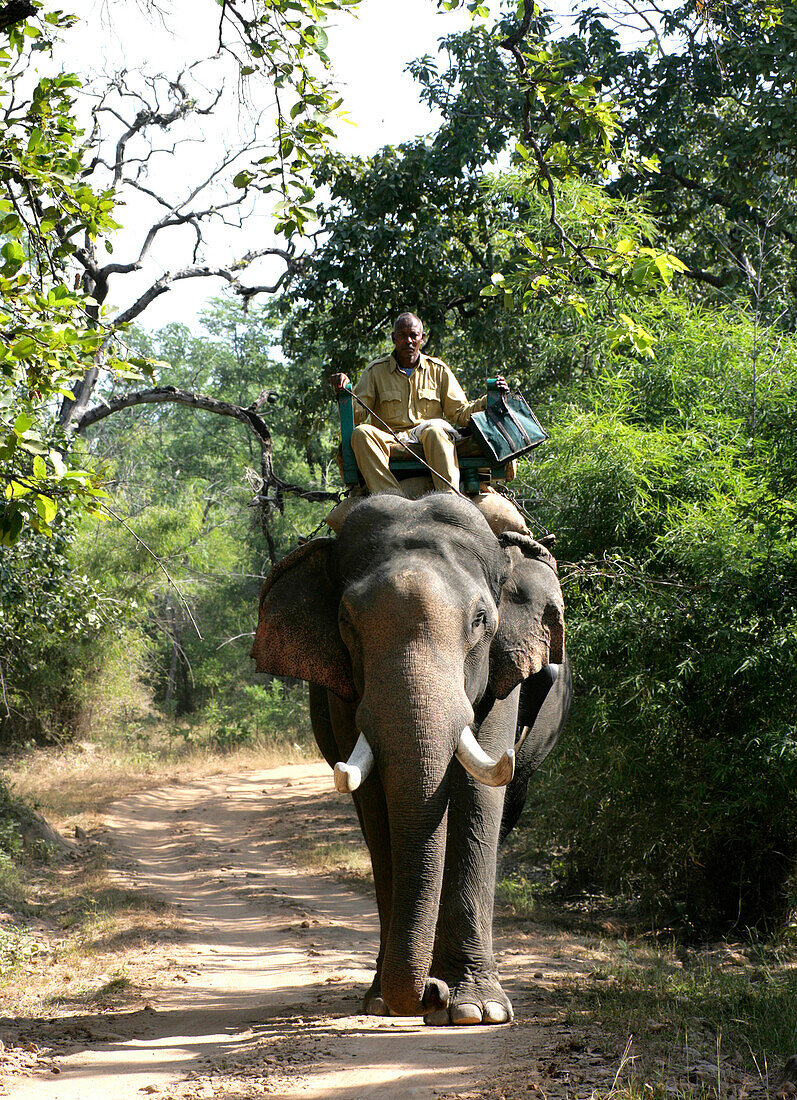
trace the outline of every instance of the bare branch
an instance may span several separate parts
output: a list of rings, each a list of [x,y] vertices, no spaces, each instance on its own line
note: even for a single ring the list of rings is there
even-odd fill
[[[308,488],[283,481],[274,471],[272,436],[267,426],[254,410],[277,396],[266,390],[247,408],[191,391],[178,390],[173,385],[128,393],[85,412],[74,420],[76,432],[81,433],[90,426],[123,409],[145,404],[175,403],[236,419],[248,427],[257,437],[261,452],[261,472],[258,490],[252,503],[268,510],[281,506],[281,493],[291,493],[309,501],[339,501],[342,493]],[[270,488],[275,490],[274,498],[267,495]]]
[[[235,641],[236,641],[242,638],[255,637],[255,631],[249,631],[230,637],[216,647],[216,652]]]
[[[524,8],[524,14],[521,22],[515,32],[500,43],[500,47],[506,49],[512,53],[515,58],[520,73],[524,76],[527,70],[525,61],[519,48],[520,44],[527,35],[531,25],[531,20],[534,13],[534,5],[528,3]]]
[[[254,411],[195,392],[179,390],[172,386],[166,386],[132,392],[113,399],[105,404],[86,411],[76,424],[76,432],[81,433],[88,427],[122,409],[144,404],[176,403],[238,419],[256,432],[261,439],[270,441],[270,434],[266,426]]]
[[[205,246],[205,228],[213,223],[240,230],[258,197],[254,186],[234,187],[227,182],[241,166],[250,167],[263,152],[261,115],[236,146],[220,149],[218,158],[197,173],[178,170],[177,161],[168,179],[181,188],[161,187],[146,176],[151,158],[182,143],[181,138],[192,142],[196,131],[186,129],[192,118],[211,114],[222,98],[223,83],[209,87],[193,71],[208,59],[185,68],[175,79],[121,71],[95,96],[90,143],[95,155],[84,176],[96,172],[117,195],[132,189],[150,205],[151,217],[136,217],[140,229],[131,258],[104,263],[93,240],[73,240],[75,262],[83,268],[85,288],[98,304],[91,317],[99,325],[99,308],[107,301],[116,277],[143,271],[152,272],[142,293],[136,286],[134,301],[128,301],[105,327],[105,348],[116,330],[141,316],[147,308],[173,286],[186,279],[216,277],[227,283],[246,306],[256,295],[277,293],[302,268],[303,258],[295,256],[295,246],[252,249],[241,255],[223,253],[216,259]],[[81,424],[103,363],[98,362],[75,389],[78,400],[64,399],[60,415],[62,427]],[[164,230],[186,226],[192,230],[189,240],[179,240],[182,255],[156,266],[151,257]],[[268,282],[258,270],[247,285],[244,281],[247,267],[268,256],[283,262],[268,268]],[[234,11],[234,0],[225,0],[221,17],[236,26],[241,14]]]
[[[258,294],[274,294],[303,267],[305,257],[294,258],[286,250],[277,248],[266,248],[250,254],[226,266],[194,265],[175,272],[165,272],[131,305],[115,317],[109,327],[109,334],[134,320],[154,301],[169,290],[174,283],[192,278],[215,277],[224,279],[235,293],[247,303]],[[285,259],[287,266],[274,283],[246,286],[241,284],[238,272],[249,265],[253,260],[268,255],[276,255]]]
[[[733,279],[733,274],[729,271],[725,271],[718,275],[701,269],[693,268],[688,268],[682,272],[684,276],[697,282],[702,282],[712,286],[718,289],[722,289],[729,285]]]

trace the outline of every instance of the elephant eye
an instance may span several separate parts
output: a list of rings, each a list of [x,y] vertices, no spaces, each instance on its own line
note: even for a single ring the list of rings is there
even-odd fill
[[[485,610],[481,609],[476,614],[473,620],[471,629],[475,630],[480,627],[486,625],[487,621],[487,615]]]

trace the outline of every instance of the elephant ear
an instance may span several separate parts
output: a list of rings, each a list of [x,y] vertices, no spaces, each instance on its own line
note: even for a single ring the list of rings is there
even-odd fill
[[[339,594],[329,575],[328,562],[335,540],[329,538],[310,541],[297,549],[276,565],[265,581],[260,598],[259,620],[251,655],[255,659],[257,671],[302,679],[329,689],[344,699],[356,698],[349,655],[340,635],[338,625]]]
[[[499,538],[508,560],[508,573],[501,591],[499,610],[499,627],[491,645],[490,662],[490,681],[493,692],[499,698],[504,698],[521,682],[550,663],[562,663],[564,656],[564,609],[555,560],[547,549],[531,537],[513,532],[505,532]]]

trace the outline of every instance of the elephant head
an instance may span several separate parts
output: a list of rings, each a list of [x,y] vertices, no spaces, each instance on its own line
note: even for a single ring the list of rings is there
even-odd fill
[[[434,494],[416,501],[384,494],[368,498],[350,512],[337,539],[321,539],[304,545],[275,567],[264,586],[253,653],[259,671],[305,679],[349,702],[360,737],[348,761],[336,767],[336,786],[351,791],[360,781],[381,783],[387,807],[393,870],[393,906],[382,971],[382,993],[390,1009],[400,1014],[423,1014],[445,1002],[445,986],[429,976],[444,863],[450,777],[457,758],[475,779],[497,785],[511,778],[514,718],[488,754],[472,732],[493,700],[506,698],[526,677],[563,658],[565,617],[555,564],[547,550],[527,536],[507,533],[497,538],[472,503],[449,494]]]

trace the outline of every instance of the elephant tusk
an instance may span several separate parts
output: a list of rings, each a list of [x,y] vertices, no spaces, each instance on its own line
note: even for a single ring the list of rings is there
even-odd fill
[[[532,730],[532,726],[524,724],[521,728],[514,746],[514,751],[516,755],[519,753],[525,741]],[[555,683],[559,674],[561,668],[561,664],[552,663],[547,666],[547,671],[550,682],[546,690],[546,694]]]
[[[490,786],[504,786],[510,783],[514,775],[515,759],[514,750],[507,750],[497,762],[486,754],[477,740],[470,727],[466,726],[462,732],[456,752],[456,756],[464,768],[474,779]]]
[[[515,743],[514,748],[515,755],[519,753],[524,743],[532,729],[532,726],[524,725],[521,729],[520,733]]]
[[[336,789],[341,793],[350,793],[356,790],[368,777],[374,765],[374,756],[364,734],[360,732],[357,742],[347,762],[338,762],[334,768],[334,781]]]

